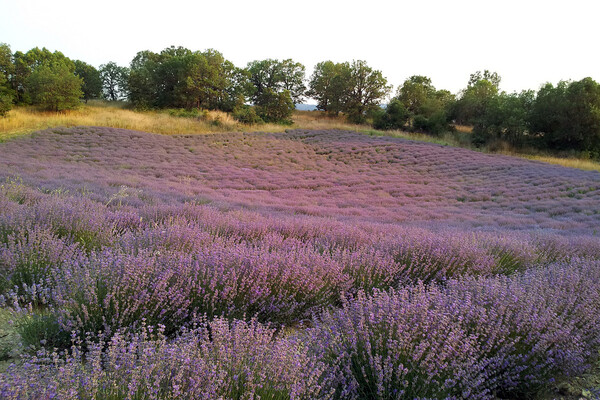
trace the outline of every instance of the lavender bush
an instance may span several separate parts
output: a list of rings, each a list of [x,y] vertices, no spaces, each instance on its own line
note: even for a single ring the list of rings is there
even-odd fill
[[[339,310],[324,313],[309,332],[313,347],[319,358],[328,361],[338,395],[343,398],[375,398],[386,399],[407,398],[494,398],[498,395],[511,398],[529,397],[540,388],[548,385],[558,377],[576,375],[586,369],[586,362],[600,343],[600,321],[597,314],[599,301],[600,264],[583,262],[570,265],[557,264],[542,270],[533,270],[518,276],[477,279],[449,280],[444,287],[419,285],[397,290],[377,291],[371,296],[360,293]]]
[[[237,321],[231,325],[224,319],[216,319],[168,341],[162,329],[155,330],[144,325],[139,333],[127,335],[118,332],[109,338],[103,337],[99,343],[90,341],[86,344],[87,352],[83,352],[81,343],[75,342],[71,349],[61,354],[42,350],[35,356],[28,358],[20,365],[13,366],[0,379],[0,394],[3,399],[32,399],[49,398],[72,399],[215,399],[219,398],[236,399],[298,399],[331,398],[323,382],[325,365],[308,356],[307,347],[302,343],[289,339],[281,339],[274,336],[275,331],[253,321],[247,322]]]

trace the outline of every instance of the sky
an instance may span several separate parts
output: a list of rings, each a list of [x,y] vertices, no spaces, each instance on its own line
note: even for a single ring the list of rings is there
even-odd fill
[[[595,1],[480,0],[362,1],[314,0],[297,1],[245,0],[197,1],[59,0],[0,0],[0,42],[8,43],[13,51],[26,51],[36,46],[60,51],[72,59],[79,59],[97,67],[111,60],[126,67],[139,50],[159,51],[172,45],[186,47],[192,50],[216,49],[236,65],[242,67],[251,61],[268,58],[283,59],[290,58],[305,65],[308,79],[316,63],[327,60],[338,62],[365,59],[369,66],[382,72],[395,89],[410,75],[430,76],[435,87],[456,93],[465,87],[471,72],[487,69],[498,72],[502,78],[501,89],[510,92],[538,88],[546,82],[556,83],[560,80],[578,80],[588,76],[600,82],[599,19],[600,4]]]

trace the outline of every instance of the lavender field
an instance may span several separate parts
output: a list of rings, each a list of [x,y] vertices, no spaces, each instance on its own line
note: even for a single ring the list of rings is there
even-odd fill
[[[0,376],[0,399],[473,399],[530,398],[561,380],[585,373],[600,356],[600,174],[433,144],[341,131],[300,131],[171,136],[107,128],[82,127],[46,130],[0,144],[0,299],[3,309],[11,312],[22,342],[12,366]]]

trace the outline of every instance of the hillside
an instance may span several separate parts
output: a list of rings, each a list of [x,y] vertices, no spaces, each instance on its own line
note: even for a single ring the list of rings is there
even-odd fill
[[[103,398],[122,396],[126,387],[142,398],[156,389],[156,398],[167,398],[181,389],[198,398],[237,398],[235,394],[307,398],[512,398],[543,394],[567,376],[582,376],[597,360],[600,348],[600,238],[600,173],[400,138],[371,136],[353,131],[291,129],[284,132],[216,133],[208,135],[163,135],[105,127],[57,127],[0,142],[0,256],[2,301],[15,318],[25,345],[47,347],[38,356],[0,376],[0,393],[5,398],[41,397],[67,393]],[[53,368],[52,358],[63,358],[64,368]],[[52,356],[53,347],[71,352]]]

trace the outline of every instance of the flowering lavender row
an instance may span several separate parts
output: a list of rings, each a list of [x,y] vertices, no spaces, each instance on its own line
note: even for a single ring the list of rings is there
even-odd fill
[[[336,311],[327,312],[315,320],[315,327],[282,336],[255,322],[229,321],[218,318],[168,341],[161,326],[157,337],[142,321],[141,333],[130,335],[118,333],[100,342],[89,342],[85,358],[80,344],[63,354],[42,351],[0,376],[2,398],[207,398],[365,399],[384,399],[484,399],[529,397],[538,389],[552,383],[556,377],[579,374],[600,344],[600,322],[597,317],[600,300],[600,263],[577,262],[570,265],[559,264],[513,276],[448,281],[444,287],[419,285],[397,290],[377,291],[371,296],[360,293]]]
[[[348,221],[397,222],[459,225],[477,229],[538,229],[592,232],[600,221],[597,198],[600,193],[600,173],[589,171],[582,171],[504,156],[482,154],[468,150],[393,138],[371,137],[357,133],[334,131],[294,131],[276,134],[232,134],[165,136],[107,128],[72,128],[44,131],[3,144],[0,162],[0,177],[20,177],[31,186],[85,193],[105,203],[135,205],[182,202],[209,202],[263,211],[322,216]],[[121,199],[113,198],[123,187],[127,188]]]
[[[533,270],[518,276],[477,279],[450,280],[444,287],[419,285],[398,290],[380,291],[369,297],[361,293],[352,301],[344,304],[340,310],[324,313],[308,334],[319,359],[326,360],[330,366],[329,375],[341,398],[411,399],[416,398],[460,398],[469,399],[512,398],[528,398],[538,390],[549,385],[559,376],[573,376],[584,370],[591,355],[597,355],[600,338],[600,320],[598,314],[600,299],[600,263],[577,262],[570,265],[558,264],[539,270]]]
[[[175,340],[168,340],[160,328],[156,331],[151,327],[144,326],[140,333],[132,335],[118,333],[99,342],[87,342],[87,352],[82,351],[82,343],[75,343],[70,350],[62,354],[42,350],[35,356],[27,358],[22,365],[11,367],[7,373],[0,376],[0,397],[4,399],[200,399],[325,399],[330,398],[334,391],[325,385],[325,365],[309,355],[309,350],[305,344],[294,339],[275,338],[275,331],[252,321],[248,323],[239,321],[230,325],[226,320],[217,319],[193,330],[185,332]]]

